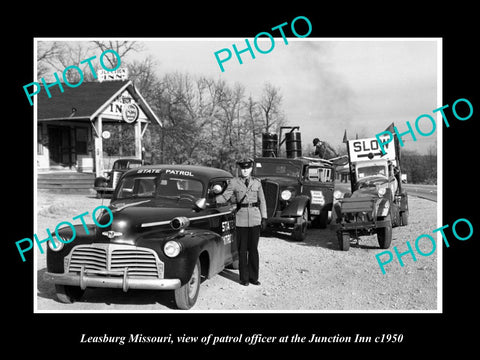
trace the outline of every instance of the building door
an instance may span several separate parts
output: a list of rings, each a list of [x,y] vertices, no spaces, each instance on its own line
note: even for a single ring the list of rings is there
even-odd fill
[[[70,167],[72,164],[72,154],[70,134],[70,128],[61,126],[48,126],[48,144],[49,151],[50,165],[56,166]]]

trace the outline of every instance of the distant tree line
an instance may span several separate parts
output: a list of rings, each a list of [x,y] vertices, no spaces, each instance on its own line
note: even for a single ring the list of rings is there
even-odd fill
[[[437,155],[434,147],[430,147],[426,154],[420,154],[415,151],[402,150],[401,157],[401,161],[402,173],[407,174],[407,179],[408,183],[425,184],[437,184]]]

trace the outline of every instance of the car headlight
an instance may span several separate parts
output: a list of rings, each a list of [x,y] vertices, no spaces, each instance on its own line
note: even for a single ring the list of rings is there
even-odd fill
[[[292,192],[289,190],[283,190],[281,193],[281,199],[286,201],[290,199],[292,196]]]
[[[384,202],[382,212],[378,214],[377,212],[377,216],[381,216],[383,217],[388,215],[390,204],[390,200],[389,202],[388,200]]]
[[[339,190],[335,190],[333,194],[334,198],[335,199],[337,200],[342,198],[343,197],[343,193]]]
[[[382,197],[383,196],[384,196],[386,192],[386,188],[384,187],[382,187],[377,190],[378,196]]]
[[[50,249],[51,250],[56,252],[61,250],[64,246],[65,245],[64,242],[60,241],[55,235],[52,235],[52,239],[54,240],[54,244],[53,245],[52,241],[48,241],[48,245]],[[55,248],[54,246],[55,243]]]
[[[164,246],[164,251],[165,255],[171,258],[175,257],[180,253],[181,249],[182,249],[181,244],[176,241],[168,241]]]

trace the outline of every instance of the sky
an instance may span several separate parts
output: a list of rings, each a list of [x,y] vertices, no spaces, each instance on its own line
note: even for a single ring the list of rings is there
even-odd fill
[[[159,75],[175,71],[221,79],[232,85],[236,82],[243,84],[247,94],[258,98],[265,83],[268,82],[279,88],[283,98],[283,109],[289,126],[299,126],[302,134],[302,143],[310,145],[315,137],[325,140],[335,147],[341,144],[345,129],[349,139],[360,137],[373,137],[393,122],[400,132],[407,131],[406,120],[414,127],[416,118],[423,114],[432,114],[433,110],[441,106],[441,64],[438,60],[438,52],[441,48],[441,41],[433,38],[389,39],[356,39],[288,38],[288,44],[281,38],[275,38],[275,45],[268,54],[260,54],[253,45],[253,39],[249,39],[255,54],[255,59],[247,52],[241,54],[243,64],[239,63],[233,52],[233,43],[240,50],[245,49],[245,38],[197,39],[149,39],[143,42],[143,50],[130,57],[140,59],[149,55],[156,60]],[[429,147],[436,146],[438,129],[432,136],[424,137],[417,135],[417,141],[412,141],[410,135],[404,135],[405,149],[426,153]],[[227,47],[232,53],[232,58],[223,63],[225,71],[221,71],[213,53]],[[270,39],[261,37],[257,45],[267,51],[271,46]],[[419,127],[427,133],[432,125],[423,122]]]
[[[441,106],[441,40],[434,38],[309,38],[287,38],[288,44],[279,36],[270,52],[262,54],[256,50],[253,39],[249,39],[255,55],[254,60],[248,51],[241,54],[243,64],[239,63],[233,51],[233,43],[241,50],[246,48],[245,38],[139,38],[111,39],[136,41],[142,44],[142,51],[127,53],[125,61],[142,60],[149,56],[154,60],[159,77],[172,72],[188,73],[193,76],[204,76],[216,79],[222,79],[232,86],[237,82],[243,85],[248,96],[258,99],[264,86],[267,82],[280,89],[283,100],[282,106],[286,119],[286,126],[300,126],[303,148],[313,150],[312,140],[317,137],[328,142],[335,148],[342,145],[345,130],[349,139],[371,137],[384,130],[393,122],[401,133],[407,130],[407,120],[414,127],[416,118],[423,114],[432,114],[433,110]],[[427,138],[416,134],[417,141],[413,141],[410,135],[404,135],[405,149],[424,153],[436,146],[441,127],[437,127],[437,131]],[[232,53],[231,59],[223,63],[224,73],[220,68],[215,57],[215,52],[228,48]],[[273,46],[269,38],[263,36],[258,39],[258,46],[265,51]],[[419,126],[427,134],[431,128],[432,124],[424,123]],[[68,41],[96,40],[72,38]],[[219,56],[223,58],[226,53],[222,52]]]

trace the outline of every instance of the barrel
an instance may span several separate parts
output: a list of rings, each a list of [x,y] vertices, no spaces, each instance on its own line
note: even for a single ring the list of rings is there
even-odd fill
[[[302,155],[301,137],[301,133],[299,132],[290,132],[285,134],[286,148],[286,154],[287,158],[292,158],[301,157]]]
[[[262,156],[265,157],[277,157],[277,151],[278,137],[276,133],[263,133],[262,136]]]

